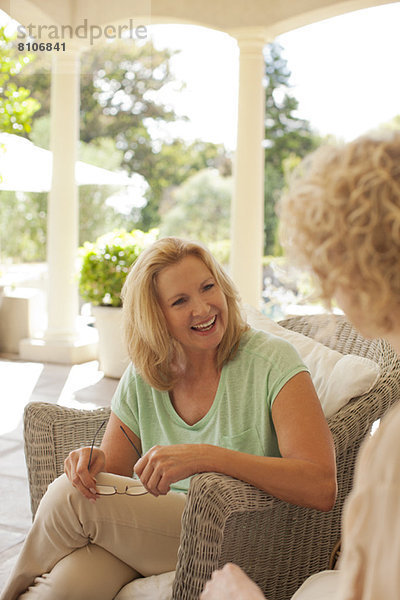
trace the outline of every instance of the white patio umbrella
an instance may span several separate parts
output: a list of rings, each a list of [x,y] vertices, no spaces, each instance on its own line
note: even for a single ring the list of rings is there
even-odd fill
[[[31,141],[14,134],[0,133],[0,190],[31,192],[48,192],[51,188],[52,166],[53,157],[51,152],[34,145]],[[140,174],[134,174],[130,177],[124,173],[111,171],[79,161],[77,161],[75,167],[75,176],[77,185],[104,185],[127,186],[135,188],[141,198],[148,184]]]

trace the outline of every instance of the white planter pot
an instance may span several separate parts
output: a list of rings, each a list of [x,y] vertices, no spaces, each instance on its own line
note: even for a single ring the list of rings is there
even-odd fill
[[[122,309],[117,307],[93,306],[92,313],[95,318],[95,325],[99,334],[99,356],[100,368],[104,373],[105,377],[120,378],[129,363],[129,359],[124,340],[122,329]]]

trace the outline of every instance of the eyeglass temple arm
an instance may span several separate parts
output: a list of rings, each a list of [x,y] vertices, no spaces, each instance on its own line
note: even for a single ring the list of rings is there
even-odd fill
[[[91,446],[90,454],[88,464],[87,469],[90,470],[91,463],[93,450],[96,438],[98,434],[106,423],[106,420],[104,420],[99,427],[96,432],[93,439]]]
[[[141,454],[134,443],[133,442],[128,435],[122,426],[120,424],[120,429],[121,429],[125,436],[128,440],[135,450],[139,457],[140,459],[142,455]]]
[[[98,434],[106,423],[106,420],[104,420],[99,427],[95,433],[91,447],[89,459],[88,464],[88,470],[90,470],[91,463],[93,450],[96,438]],[[133,447],[140,458],[141,458],[141,454],[138,450],[136,446],[130,438],[122,426],[120,424],[120,429],[121,429],[125,436]]]

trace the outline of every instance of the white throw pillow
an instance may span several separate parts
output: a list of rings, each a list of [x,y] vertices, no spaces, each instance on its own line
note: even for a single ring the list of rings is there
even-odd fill
[[[325,415],[328,419],[352,398],[366,393],[372,389],[380,375],[380,369],[377,363],[366,358],[350,354],[344,355],[327,347],[311,338],[304,335],[287,329],[279,325],[251,306],[246,306],[247,321],[251,327],[255,328],[285,339],[293,345],[308,368],[322,406]]]

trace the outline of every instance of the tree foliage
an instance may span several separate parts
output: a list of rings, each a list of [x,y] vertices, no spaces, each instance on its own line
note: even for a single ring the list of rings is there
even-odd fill
[[[18,86],[13,79],[25,67],[34,59],[33,53],[18,53],[16,56],[14,45],[16,35],[8,35],[4,26],[0,28],[0,131],[8,133],[19,134],[25,132],[29,132],[31,127],[32,117],[39,109],[40,105],[38,101],[30,96],[30,90],[22,86]]]
[[[46,197],[42,194],[35,194],[33,198],[26,194],[1,191],[0,196],[0,255],[21,256],[23,260],[33,260],[42,255],[41,249],[45,248],[46,214],[44,207]],[[34,58],[33,54],[16,53],[14,44],[16,35],[9,35],[4,27],[0,27],[0,131],[13,134],[22,134],[31,131],[32,116],[41,108],[39,102],[30,96],[30,90],[18,84],[13,80]],[[0,147],[0,159],[4,149]],[[1,166],[0,168],[0,182],[1,180]]]
[[[47,210],[47,193],[31,193],[0,191],[0,257],[13,257],[22,262],[46,261]]]
[[[265,254],[274,254],[276,240],[277,218],[275,211],[276,202],[285,184],[284,169],[285,161],[291,157],[303,157],[318,146],[320,141],[307,120],[302,119],[297,116],[298,102],[290,93],[290,78],[291,74],[286,61],[282,56],[282,47],[276,43],[271,43],[266,47],[265,62],[266,98],[265,123],[265,194],[264,198],[265,206],[264,230],[265,234]]]
[[[170,206],[171,195],[175,188],[183,184],[196,173],[208,168],[215,168],[224,176],[231,175],[231,162],[223,146],[198,140],[189,144],[181,139],[176,139],[171,142],[162,144],[159,151],[154,153],[149,157],[151,161],[151,177],[145,177],[151,186],[147,195],[148,202],[142,211],[140,220],[137,225],[146,230],[158,224]]]
[[[223,240],[230,237],[230,213],[232,190],[232,179],[227,177],[221,177],[216,169],[208,169],[196,173],[188,179],[177,189],[173,192],[171,200],[174,205],[166,213],[161,222],[160,231],[161,235],[178,235],[198,240],[208,245],[217,240]]]
[[[375,128],[370,131],[372,135],[376,134],[377,135],[384,135],[390,132],[395,131],[400,131],[400,114],[397,114],[393,118],[386,122],[382,123]]]
[[[186,117],[178,117],[173,109],[160,101],[158,92],[174,80],[169,61],[174,53],[168,49],[156,50],[150,41],[141,45],[121,40],[103,45],[95,45],[81,56],[81,104],[80,137],[83,142],[96,145],[106,138],[113,139],[122,156],[120,167],[131,173],[141,173],[150,185],[146,196],[147,202],[138,221],[136,210],[132,215],[127,228],[139,227],[146,231],[160,222],[159,206],[165,193],[174,186],[179,185],[194,172],[212,165],[229,171],[230,166],[223,147],[200,141],[189,144],[180,139],[170,140],[163,132],[164,125]],[[42,117],[50,112],[50,65],[47,57],[43,56],[21,76],[21,83],[35,90],[36,97],[41,101],[42,107],[37,116]]]

